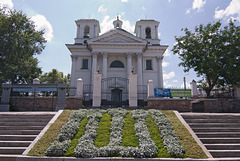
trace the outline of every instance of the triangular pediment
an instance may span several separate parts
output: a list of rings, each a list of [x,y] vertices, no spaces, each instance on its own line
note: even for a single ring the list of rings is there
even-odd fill
[[[124,30],[118,29],[114,29],[101,35],[95,38],[88,40],[89,45],[90,44],[99,43],[104,43],[102,44],[109,43],[145,43],[143,44],[147,43],[147,41],[142,39],[135,36],[130,33],[129,33]]]

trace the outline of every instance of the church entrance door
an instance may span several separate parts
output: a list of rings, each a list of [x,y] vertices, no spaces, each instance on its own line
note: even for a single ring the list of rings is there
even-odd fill
[[[109,77],[111,78],[106,78],[102,79],[102,89],[101,87],[102,93],[102,99],[101,104],[104,106],[115,107],[119,107],[128,105],[128,79],[119,77]]]
[[[111,101],[114,102],[118,102],[122,101],[122,90],[118,88],[114,88],[116,89],[111,90]]]

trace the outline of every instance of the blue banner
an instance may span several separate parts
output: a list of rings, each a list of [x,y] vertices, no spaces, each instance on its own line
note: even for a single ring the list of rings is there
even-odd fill
[[[155,97],[171,97],[171,89],[156,88],[155,88],[154,91]]]

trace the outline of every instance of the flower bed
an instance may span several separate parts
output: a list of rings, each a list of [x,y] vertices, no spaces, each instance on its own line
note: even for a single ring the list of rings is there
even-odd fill
[[[69,120],[62,128],[58,137],[56,141],[53,142],[46,152],[46,156],[62,156],[71,144],[71,140],[74,136],[78,130],[79,124],[83,118],[87,115],[88,121],[86,128],[85,134],[78,140],[78,144],[74,151],[76,157],[82,157],[86,158],[95,157],[105,157],[112,156],[116,155],[124,157],[153,157],[158,151],[158,149],[151,137],[145,121],[147,117],[151,114],[158,127],[161,132],[162,137],[165,146],[171,156],[182,157],[184,150],[180,144],[171,125],[171,123],[166,117],[166,116],[157,110],[133,110],[131,113],[132,117],[136,122],[134,126],[135,131],[137,136],[139,140],[139,147],[129,147],[119,146],[122,141],[122,132],[124,125],[124,118],[129,111],[119,108],[116,109],[102,110],[97,109],[91,110],[79,110],[75,112],[70,116]],[[110,140],[108,145],[103,147],[98,148],[94,146],[94,142],[97,136],[98,123],[103,114],[107,112],[112,116]]]

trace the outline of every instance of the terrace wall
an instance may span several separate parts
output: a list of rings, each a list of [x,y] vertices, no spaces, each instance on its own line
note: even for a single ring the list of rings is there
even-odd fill
[[[54,98],[50,97],[36,97],[35,99],[32,97],[11,97],[10,102],[11,106],[10,107],[11,110],[18,111],[54,111],[57,103],[57,99],[55,96]],[[82,100],[81,98],[71,97],[66,97],[66,108],[64,109],[78,109],[82,107]]]
[[[150,108],[152,108],[164,110],[176,110],[180,112],[240,112],[240,100],[234,99],[173,99],[155,98],[149,98],[147,101],[147,106]]]

